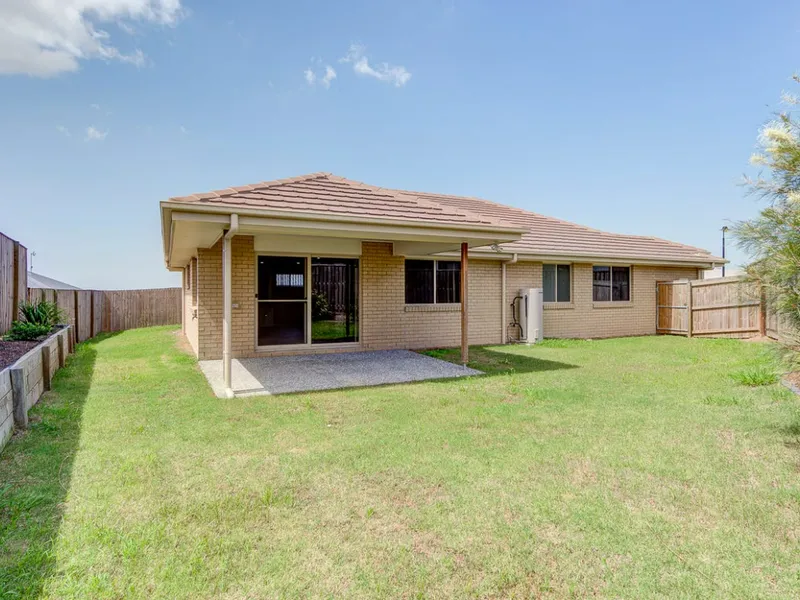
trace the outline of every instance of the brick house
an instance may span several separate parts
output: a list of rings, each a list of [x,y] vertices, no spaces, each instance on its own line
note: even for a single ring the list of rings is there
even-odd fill
[[[199,359],[235,358],[275,354],[459,346],[506,343],[514,339],[512,302],[521,288],[541,287],[544,291],[544,336],[549,337],[606,337],[655,334],[655,281],[698,278],[701,271],[725,262],[704,250],[656,238],[608,233],[480,199],[379,188],[322,172],[310,175],[170,199],[161,203],[162,229],[166,266],[183,274],[183,331]]]

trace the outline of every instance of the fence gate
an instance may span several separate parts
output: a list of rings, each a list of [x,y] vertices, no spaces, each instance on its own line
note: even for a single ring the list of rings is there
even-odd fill
[[[656,333],[691,336],[744,338],[767,334],[767,310],[759,289],[748,283],[739,276],[706,280],[682,280],[656,283],[656,312],[657,316]]]
[[[691,335],[690,328],[691,321],[690,300],[690,289],[688,281],[656,282],[657,290],[656,296],[657,308],[657,323],[656,330],[657,334]]]

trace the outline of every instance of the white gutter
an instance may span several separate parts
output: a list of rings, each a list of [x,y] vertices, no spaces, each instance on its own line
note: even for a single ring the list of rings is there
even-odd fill
[[[511,260],[501,261],[501,343],[506,344],[507,342],[507,305],[507,282],[506,265],[516,263],[518,258],[517,253],[513,253]]]
[[[239,230],[239,218],[237,214],[230,214],[230,228],[224,233],[222,250],[223,256],[223,362],[223,374],[225,393],[226,397],[230,398],[234,396],[231,380],[232,340],[232,239]]]

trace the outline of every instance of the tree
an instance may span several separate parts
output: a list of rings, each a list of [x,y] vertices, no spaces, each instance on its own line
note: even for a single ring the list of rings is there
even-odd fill
[[[784,93],[782,100],[787,109],[762,128],[758,139],[759,151],[751,157],[751,163],[761,166],[766,172],[753,179],[748,177],[745,182],[751,193],[758,195],[769,204],[755,218],[737,223],[733,230],[738,245],[750,255],[752,261],[745,267],[748,279],[762,285],[769,308],[786,320],[793,330],[800,332],[800,124],[792,114],[792,108],[800,105],[800,98]],[[800,76],[795,75],[794,81],[800,84]],[[789,343],[796,347],[796,340]]]

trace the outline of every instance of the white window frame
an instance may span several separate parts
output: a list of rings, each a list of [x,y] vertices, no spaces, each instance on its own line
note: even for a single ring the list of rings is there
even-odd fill
[[[565,305],[573,303],[572,295],[572,291],[574,287],[573,276],[573,263],[563,263],[547,262],[543,263],[542,276],[542,288],[544,293],[544,266],[549,265],[553,265],[556,269],[555,277],[554,281],[555,285],[554,296],[555,300],[551,301],[546,301],[546,304],[556,304]],[[570,282],[569,289],[569,299],[565,301],[558,301],[558,266],[565,266],[569,267],[569,278]]]

